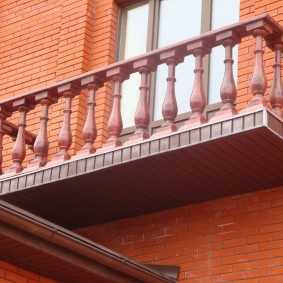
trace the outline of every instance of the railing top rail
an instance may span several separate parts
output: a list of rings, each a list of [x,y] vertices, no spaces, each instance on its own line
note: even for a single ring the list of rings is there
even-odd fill
[[[193,52],[187,48],[187,46],[199,41],[204,41],[212,48],[222,44],[217,35],[231,31],[235,32],[238,37],[241,38],[251,35],[255,29],[262,28],[266,29],[268,33],[267,37],[268,41],[283,35],[283,27],[278,23],[269,15],[265,13],[240,22],[207,32],[183,41],[154,50],[138,56],[114,63],[104,67],[81,74],[38,89],[33,90],[20,95],[5,99],[0,102],[0,106],[8,106],[9,108],[13,108],[13,104],[23,99],[29,100],[36,104],[40,102],[38,101],[34,102],[35,95],[43,92],[47,92],[51,91],[53,93],[58,94],[58,87],[69,84],[81,85],[81,80],[90,77],[96,77],[104,82],[111,81],[111,76],[106,73],[115,68],[125,68],[129,74],[138,71],[133,68],[134,61],[135,62],[146,59],[153,59],[157,65],[162,63],[160,56],[162,53],[177,49],[185,56],[189,55]]]

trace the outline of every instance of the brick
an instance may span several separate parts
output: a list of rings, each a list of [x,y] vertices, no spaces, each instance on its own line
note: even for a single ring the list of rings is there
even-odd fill
[[[280,275],[276,276],[269,276],[264,278],[260,278],[258,279],[258,283],[268,283],[270,282],[275,283],[279,283],[283,282],[283,275]]]
[[[5,279],[9,280],[13,282],[22,283],[27,283],[27,277],[10,271],[6,271],[5,278]]]
[[[271,274],[271,270],[269,268],[266,268],[262,269],[257,269],[246,271],[246,277],[249,278],[257,278],[267,276]]]
[[[0,261],[0,267],[3,269],[8,270],[13,272],[17,272],[18,270],[19,269],[15,266],[10,264],[3,261]]]
[[[259,268],[266,267],[271,267],[279,265],[283,265],[283,259],[282,257],[280,258],[275,258],[277,259],[271,258],[272,259],[259,260],[258,262],[258,266]]]
[[[226,282],[242,279],[244,278],[244,272],[238,272],[236,273],[231,273],[225,274],[220,276],[221,282]]]

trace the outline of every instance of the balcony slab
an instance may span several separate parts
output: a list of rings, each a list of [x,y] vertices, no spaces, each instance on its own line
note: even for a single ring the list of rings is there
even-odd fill
[[[71,229],[143,214],[185,205],[282,185],[283,181],[283,121],[266,109],[259,109],[253,112],[241,114],[221,121],[217,121],[167,135],[117,148],[106,152],[98,153],[57,164],[52,167],[42,168],[36,171],[23,173],[0,181],[0,199],[8,202],[60,225]]]

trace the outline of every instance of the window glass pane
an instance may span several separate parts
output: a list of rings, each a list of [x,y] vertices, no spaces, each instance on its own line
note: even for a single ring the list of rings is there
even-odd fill
[[[187,39],[199,34],[201,29],[201,8],[202,0],[161,0],[158,31],[158,48]],[[194,62],[194,58],[190,56],[184,60],[186,61],[176,67],[176,76],[177,80],[175,89],[178,106],[178,114],[184,113],[190,111],[189,104],[190,94],[193,86],[194,72],[193,74]],[[154,120],[162,119],[162,115],[161,111],[164,98],[166,92],[166,88],[167,66],[164,64],[158,68],[156,79],[155,99],[154,108]]]
[[[138,104],[139,96],[139,91],[140,79],[141,77],[139,73],[133,73],[135,74],[131,74],[130,78],[122,84],[122,90],[121,111],[123,123],[123,128],[134,126],[134,117],[136,109]]]
[[[159,26],[158,29],[158,48],[186,39],[196,35],[200,35],[201,19],[201,8],[202,0],[161,0],[160,3]]]
[[[121,29],[120,55],[120,60],[129,58],[146,52],[147,37],[148,19],[148,11],[149,7],[148,3],[142,2],[140,5],[140,3],[128,6],[124,8],[122,12]]]
[[[122,12],[121,30],[120,55],[120,60],[135,56],[146,52],[147,39],[148,17],[148,11],[149,7],[148,3],[143,1],[142,3],[139,3],[125,7]],[[138,102],[139,96],[139,91],[140,77],[139,72],[131,75],[130,79],[124,82],[122,86],[122,97],[121,108],[123,123],[123,127],[129,127],[134,125],[134,116]]]
[[[208,103],[211,104],[216,103],[221,101],[220,95],[220,91],[225,69],[224,67],[225,50],[223,46],[218,47],[213,49],[210,58],[209,84],[209,94]],[[212,5],[212,24],[211,28],[214,29],[234,23],[239,22],[239,0],[213,0]],[[238,46],[233,47],[233,58],[234,60],[233,71],[235,82],[237,84],[237,68]],[[222,12],[225,11],[225,13]]]

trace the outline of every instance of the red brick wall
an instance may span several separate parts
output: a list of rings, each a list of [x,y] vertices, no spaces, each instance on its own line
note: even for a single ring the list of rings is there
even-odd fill
[[[127,0],[48,0],[44,1],[34,0],[25,0],[15,1],[3,0],[0,4],[0,66],[1,70],[0,77],[0,99],[6,98],[62,80],[81,73],[113,63],[115,59],[119,2],[124,4]],[[254,61],[253,48],[253,42],[252,38],[245,38],[239,48],[238,94],[237,106],[239,110],[245,107],[251,97],[250,84]],[[283,10],[281,1],[275,0],[241,0],[240,16],[242,20],[268,11],[279,23],[283,20],[282,14]],[[98,148],[107,139],[107,121],[110,113],[111,97],[111,84],[108,84],[97,93],[97,104],[96,119],[98,131],[98,138],[94,145]],[[70,152],[73,154],[81,148],[83,142],[81,136],[85,118],[86,94],[83,90],[80,96],[76,97],[73,102],[72,124],[73,142]],[[51,118],[48,125],[49,131],[49,161],[58,152],[57,139],[59,130],[62,124],[62,118],[64,106],[64,98],[58,103],[50,108]],[[27,121],[27,130],[37,134],[39,128],[40,106],[29,113]],[[11,163],[11,154],[12,144],[10,138],[6,137],[4,141],[4,162],[3,167],[7,168]],[[272,82],[272,73],[273,55],[270,51],[265,56],[265,65],[267,69],[268,85],[267,96]],[[24,167],[34,158],[33,153],[27,149],[27,155]],[[10,120],[17,124],[18,116],[16,112]]]
[[[237,109],[240,110],[244,108],[250,100],[252,96],[250,88],[250,82],[252,78],[252,74],[254,66],[254,40],[252,36],[243,39],[241,44],[239,45],[238,80],[237,105]],[[277,0],[241,0],[240,9],[240,20],[244,20],[250,18],[250,17],[259,15],[263,13],[267,13],[271,16],[282,25],[283,21],[283,11],[282,2]],[[273,77],[273,70],[272,66],[274,63],[273,52],[266,48],[265,47],[264,62],[265,70],[267,78],[267,84],[266,99],[268,100],[269,95]]]
[[[118,7],[114,0],[55,0],[42,1],[34,0],[25,0],[15,1],[3,0],[0,4],[0,69],[0,100],[24,93],[82,73],[100,67],[113,63],[116,45],[116,35],[118,11]],[[73,142],[70,152],[73,154],[80,149],[83,143],[81,135],[85,120],[86,92],[82,91],[81,95],[76,97],[73,101],[71,125],[72,126]],[[97,95],[97,106],[96,117],[98,136],[95,146],[100,148],[102,140],[105,141],[107,136],[106,127],[110,109],[110,101],[111,85],[107,84]],[[58,152],[57,139],[62,123],[64,104],[64,99],[60,99],[58,103],[50,107],[50,120],[48,124],[49,136],[49,160]],[[35,110],[30,111],[27,118],[27,130],[37,134],[39,127],[39,120],[41,113],[41,106],[37,106]],[[3,168],[7,168],[11,163],[11,151],[13,144],[9,137],[5,137],[3,153],[4,157]],[[34,158],[33,154],[28,148],[24,166]],[[9,120],[16,124],[18,123],[18,113],[14,113]]]
[[[38,275],[23,269],[7,263],[0,261],[0,283],[56,283],[56,282],[47,278]]]
[[[180,282],[193,283],[214,283],[218,282],[249,283],[283,283],[283,187],[270,189],[196,204],[142,216],[84,228],[77,231],[81,234],[109,248],[128,256],[141,263],[180,265],[181,269],[179,276]]]

